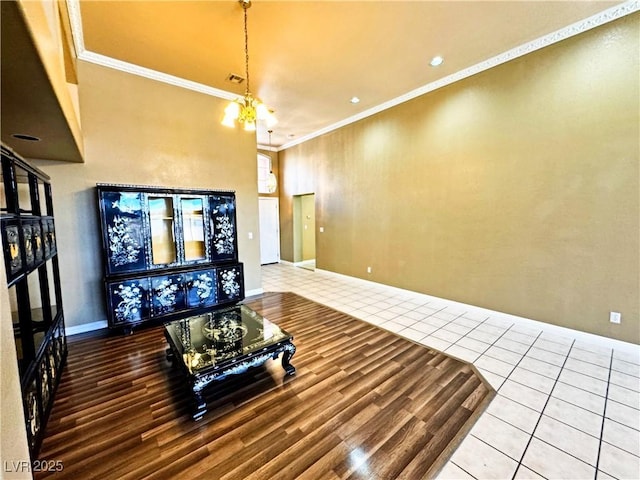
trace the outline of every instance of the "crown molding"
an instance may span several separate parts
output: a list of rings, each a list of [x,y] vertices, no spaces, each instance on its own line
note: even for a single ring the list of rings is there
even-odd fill
[[[80,9],[80,0],[68,0],[67,4],[75,49],[76,49],[78,59],[131,74],[154,80],[230,101],[236,100],[241,97],[234,93],[212,87],[199,83],[137,65],[93,52],[86,49],[84,43],[84,39]]]
[[[85,52],[83,28],[82,25],[80,10],[80,0],[67,0],[66,5],[70,22],[73,41],[78,59],[81,54]]]
[[[274,151],[281,151],[386,110],[415,98],[538,50],[636,12],[640,9],[640,0],[631,0],[610,8],[592,16],[505,52],[438,80],[418,88],[381,104],[275,148]],[[78,59],[198,92],[231,101],[240,97],[236,94],[119,60],[86,50],[84,42],[80,9],[80,0],[67,0],[73,39]]]
[[[231,101],[238,99],[239,95],[222,90],[161,72],[92,52],[86,50],[77,57],[81,60],[135,75],[165,83],[201,93]]]
[[[284,150],[373,115],[425,94],[441,88],[507,62],[600,26],[638,11],[640,7],[640,0],[631,0],[603,11],[595,15],[529,42],[438,80],[430,83],[396,98],[367,110],[292,141],[278,147],[278,151]]]
[[[257,147],[260,150],[275,152],[278,152],[278,148],[277,147],[260,144],[258,144]]]

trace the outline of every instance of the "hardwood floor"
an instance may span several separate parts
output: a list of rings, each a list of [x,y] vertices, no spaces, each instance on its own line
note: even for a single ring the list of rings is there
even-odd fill
[[[208,399],[208,413],[197,423],[190,418],[190,395],[179,372],[165,358],[166,343],[162,325],[137,331],[131,336],[96,336],[70,341],[67,367],[63,373],[39,458],[63,461],[63,471],[37,474],[35,478],[104,479],[176,478],[183,479],[407,479],[432,478],[461,438],[495,394],[470,365],[406,340],[384,330],[291,293],[269,293],[245,301],[249,306],[294,335],[297,351],[291,362],[297,368],[296,376],[286,377],[279,360],[221,382]]]

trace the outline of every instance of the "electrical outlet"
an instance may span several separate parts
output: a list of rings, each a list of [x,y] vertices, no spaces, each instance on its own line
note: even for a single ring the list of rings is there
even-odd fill
[[[367,273],[371,273],[372,271],[372,269],[369,265],[367,268]]]
[[[620,324],[621,322],[621,313],[617,312],[610,312],[610,322],[616,324]]]

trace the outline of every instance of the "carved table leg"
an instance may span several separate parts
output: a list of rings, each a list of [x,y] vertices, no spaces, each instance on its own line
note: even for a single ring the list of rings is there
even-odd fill
[[[207,404],[204,398],[200,392],[194,392],[194,405],[192,417],[194,421],[198,421],[204,416],[207,411]]]
[[[282,357],[282,365],[287,375],[294,375],[296,370],[294,366],[289,363],[291,359],[295,353],[296,349],[295,345],[292,343],[288,343],[284,345],[284,349]]]

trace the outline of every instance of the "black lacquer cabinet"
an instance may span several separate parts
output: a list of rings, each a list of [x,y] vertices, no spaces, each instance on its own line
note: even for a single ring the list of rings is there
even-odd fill
[[[109,327],[129,331],[136,325],[156,320],[167,320],[208,310],[242,300],[244,296],[243,267],[238,261],[236,221],[236,201],[234,192],[197,189],[188,189],[112,184],[97,184],[97,190],[103,249],[104,276]]]
[[[64,321],[50,179],[46,174],[32,166],[5,145],[1,146],[1,165],[0,224],[14,335],[22,392],[27,436],[32,459],[36,459],[67,353]]]

